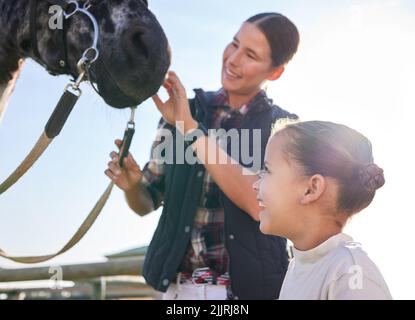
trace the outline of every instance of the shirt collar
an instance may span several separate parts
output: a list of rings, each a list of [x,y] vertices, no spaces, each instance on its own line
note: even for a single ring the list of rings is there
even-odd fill
[[[328,254],[336,249],[340,244],[350,241],[354,241],[351,237],[343,233],[338,234],[333,236],[328,239],[315,248],[305,251],[301,251],[293,247],[293,253],[296,263],[302,264],[313,263],[319,260]]]
[[[247,114],[254,105],[262,106],[262,103],[258,103],[262,100],[269,100],[266,95],[265,91],[261,90],[258,94],[253,97],[249,102],[241,107],[241,108],[233,110],[233,111],[237,111],[243,115]],[[211,101],[212,106],[213,105],[220,105],[223,107],[225,107],[230,109],[229,104],[229,100],[227,92],[222,88],[215,92]]]

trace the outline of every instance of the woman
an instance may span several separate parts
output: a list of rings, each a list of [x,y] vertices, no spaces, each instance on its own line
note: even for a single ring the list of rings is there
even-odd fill
[[[273,124],[277,119],[298,117],[274,105],[261,88],[268,81],[275,81],[282,75],[285,66],[297,51],[299,40],[298,30],[290,20],[278,13],[262,13],[254,16],[244,22],[232,41],[225,49],[223,56],[221,80],[222,88],[216,92],[197,90],[195,98],[189,101],[177,75],[170,71],[164,85],[170,97],[165,103],[156,95],[152,98],[163,116],[159,125],[160,130],[152,149],[152,157],[142,171],[130,154],[124,161],[125,168],[119,169],[117,152],[110,153],[112,160],[106,173],[125,193],[129,206],[140,215],[145,215],[163,205],[163,212],[147,253],[143,271],[146,281],[157,290],[165,292],[164,299],[277,299],[288,264],[285,239],[261,234],[258,223],[260,210],[252,186],[257,177],[238,164],[209,161],[209,155],[215,154],[227,159],[228,153],[241,159],[245,153],[252,155],[254,164],[250,169],[261,166],[266,144]],[[207,129],[222,129],[233,132],[236,142],[227,145],[224,151],[219,147],[215,137],[205,135]],[[178,150],[182,150],[178,141],[188,140],[189,135],[197,137],[193,143],[186,142],[184,153],[189,147],[203,164],[180,163]],[[172,146],[159,153],[161,144]],[[166,161],[165,155],[173,157],[173,161]],[[244,130],[251,139],[244,138]],[[246,168],[248,163],[239,160]],[[116,140],[118,148],[122,141]],[[174,138],[170,140],[166,131]]]

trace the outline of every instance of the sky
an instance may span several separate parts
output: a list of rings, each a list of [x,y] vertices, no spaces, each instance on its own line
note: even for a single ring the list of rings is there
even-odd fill
[[[281,107],[297,114],[304,120],[325,120],[343,123],[365,134],[372,142],[376,163],[385,170],[386,185],[378,191],[373,203],[350,222],[345,231],[359,241],[380,269],[394,297],[401,299],[415,299],[415,254],[412,248],[414,240],[415,210],[412,205],[415,155],[412,145],[415,98],[415,5],[411,0],[308,1],[234,0],[222,1],[152,0],[150,6],[166,33],[173,51],[172,70],[177,72],[191,98],[194,88],[219,89],[222,52],[245,19],[259,12],[276,11],[288,16],[299,28],[301,36],[299,51],[287,68],[282,78],[268,86],[268,95]],[[109,108],[85,82],[82,86],[84,92],[62,132],[32,169],[13,187],[0,197],[0,248],[13,255],[34,255],[51,253],[60,249],[77,229],[110,181],[104,174],[116,138],[121,138],[129,115],[128,110],[121,111]],[[40,135],[69,78],[65,76],[53,77],[32,61],[27,60],[8,109],[0,126],[0,181],[4,180],[28,153]],[[122,192],[116,187],[99,219],[80,243],[67,253],[41,265],[56,265],[102,261],[104,255],[148,244],[156,227],[161,210],[142,218],[134,214],[127,206]],[[139,106],[136,116],[136,133],[130,151],[142,167],[147,161],[160,114],[150,99]],[[21,268],[26,266],[0,259],[0,268]]]

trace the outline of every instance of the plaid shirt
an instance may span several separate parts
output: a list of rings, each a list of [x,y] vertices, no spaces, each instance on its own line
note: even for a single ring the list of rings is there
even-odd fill
[[[221,205],[219,199],[219,190],[210,174],[206,170],[203,182],[203,187],[201,197],[194,221],[189,246],[178,271],[184,275],[192,275],[196,269],[204,268],[208,267],[217,279],[229,279],[228,268],[228,263],[229,257],[225,247],[224,230],[224,210]],[[262,98],[267,95],[262,91],[255,96],[250,102],[239,109],[233,109],[228,106],[228,98],[226,93],[223,89],[219,89],[215,94],[208,108],[210,122],[207,126],[212,129],[224,128],[226,130],[233,128],[240,128],[243,117],[255,103],[258,98]],[[165,122],[162,117],[159,124],[157,136],[152,146],[151,155],[150,159],[143,169],[143,185],[148,186],[150,185],[158,191],[154,200],[156,209],[163,204],[163,192],[162,188],[164,175],[164,166],[162,160],[154,157],[153,150],[161,141],[161,131],[165,126]],[[192,280],[197,283],[203,278],[203,274],[200,278]]]

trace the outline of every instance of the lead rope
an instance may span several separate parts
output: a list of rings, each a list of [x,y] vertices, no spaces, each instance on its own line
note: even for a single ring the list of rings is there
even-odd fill
[[[76,232],[69,241],[65,244],[63,248],[56,253],[47,255],[37,256],[12,256],[8,254],[0,248],[0,257],[16,262],[26,264],[31,264],[44,262],[64,253],[70,249],[78,243],[92,226],[98,217],[106,203],[113,189],[114,183],[110,181],[110,183],[89,214]],[[131,110],[131,117],[127,124],[121,148],[120,149],[120,166],[123,167],[123,160],[128,154],[132,139],[135,131],[134,127],[135,127],[134,117],[135,113],[135,106]]]
[[[27,172],[45,151],[54,139],[55,137],[59,135],[65,123],[79,98],[83,94],[79,87],[85,76],[85,71],[83,65],[82,58],[79,64],[78,63],[79,76],[75,83],[69,83],[66,87],[56,107],[48,121],[43,132],[30,152],[26,157],[10,176],[5,181],[0,184],[0,195],[7,191],[12,186]],[[69,90],[71,88],[74,92],[74,93]]]
[[[58,136],[75,105],[82,93],[79,87],[81,83],[85,80],[86,74],[92,64],[95,63],[99,56],[99,51],[97,47],[99,35],[99,27],[95,18],[88,10],[92,3],[88,1],[82,6],[76,1],[72,0],[68,2],[61,0],[54,0],[56,3],[67,6],[74,6],[73,10],[69,12],[63,11],[63,15],[67,20],[76,13],[80,13],[87,16],[92,23],[94,31],[93,44],[85,50],[77,65],[79,75],[76,81],[67,85],[55,109],[47,123],[44,131],[28,155],[9,177],[0,185],[0,195],[6,191],[24,175],[44,152],[56,136]],[[69,90],[71,87],[74,93]]]

